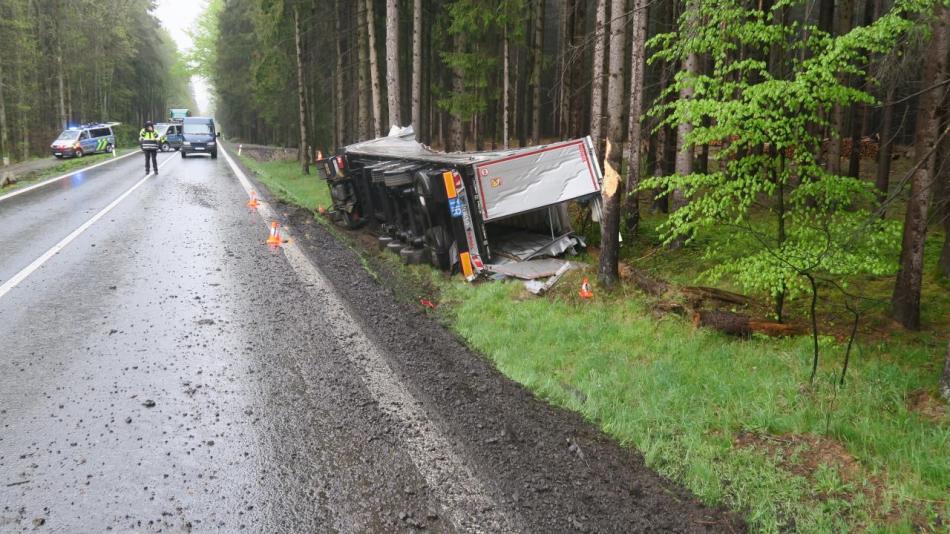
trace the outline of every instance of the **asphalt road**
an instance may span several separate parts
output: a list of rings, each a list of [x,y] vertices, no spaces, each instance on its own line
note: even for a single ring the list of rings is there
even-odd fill
[[[248,182],[225,161],[159,154],[160,174],[145,179],[141,159],[135,155],[0,202],[0,501],[0,532],[384,532],[425,530],[436,532],[681,531],[742,530],[741,523],[722,511],[703,507],[693,497],[647,470],[635,452],[618,447],[579,418],[544,405],[501,376],[421,312],[406,307],[362,271],[353,253],[300,213],[272,202],[261,211],[293,224],[292,240],[276,251],[263,244],[268,232],[260,213],[246,209]]]

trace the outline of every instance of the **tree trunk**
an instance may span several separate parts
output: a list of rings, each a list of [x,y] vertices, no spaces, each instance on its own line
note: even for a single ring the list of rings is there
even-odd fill
[[[941,193],[940,200],[938,207],[944,233],[944,240],[938,264],[940,275],[946,278],[950,278],[950,132],[950,92],[945,90],[943,102],[941,109],[943,135],[938,148],[936,165],[939,170],[937,179],[942,186],[938,189]],[[950,79],[950,75],[945,75],[943,81],[946,82]]]
[[[606,24],[607,16],[606,9],[608,0],[597,0],[596,15],[593,38],[594,44],[591,92],[591,115],[590,134],[596,154],[602,154],[603,98],[604,70],[604,60],[607,37]],[[633,89],[631,89],[631,97],[633,94]]]
[[[687,176],[693,172],[694,149],[692,144],[687,144],[687,138],[694,128],[690,122],[683,122],[677,126],[677,149],[675,174],[682,176]],[[693,79],[699,72],[699,59],[696,53],[690,52],[684,61],[683,68],[688,78]],[[675,188],[672,194],[672,200],[671,211],[675,211],[685,206],[688,203],[682,188]],[[690,82],[680,89],[679,96],[681,100],[691,99],[694,92]],[[671,242],[671,248],[681,248],[684,244],[684,238],[680,237]],[[693,16],[687,23],[687,31],[693,32],[696,23]],[[693,5],[687,5],[687,12],[693,10]]]
[[[910,195],[905,218],[900,265],[891,303],[895,319],[908,329],[917,329],[920,325],[920,297],[923,269],[923,257],[929,210],[934,187],[937,160],[935,146],[939,136],[940,120],[938,112],[941,88],[932,88],[919,95],[915,143],[915,155],[920,163],[913,175]],[[946,66],[948,46],[948,34],[950,23],[950,9],[938,2],[935,7],[936,15],[933,40],[926,50],[923,66],[922,88],[931,88],[938,82]]]
[[[366,38],[363,30],[366,26],[367,22],[365,6],[365,2],[360,2],[357,8],[358,14],[358,26],[359,30],[356,32],[358,55],[358,124],[358,136],[360,140],[364,140],[368,138],[372,135],[372,128],[371,124],[373,119],[370,115],[369,102],[369,96],[367,80],[368,58]]]
[[[373,132],[375,137],[382,137],[382,107],[380,91],[381,90],[380,83],[377,56],[378,58],[376,40],[374,8],[373,7],[374,0],[366,0],[366,12],[371,86],[373,121]]]
[[[413,7],[413,47],[412,51],[413,63],[412,86],[412,125],[415,130],[417,140],[421,140],[422,116],[421,100],[422,94],[422,0],[414,0]]]
[[[889,79],[887,87],[883,109],[883,116],[879,142],[880,143],[877,161],[876,178],[876,186],[879,192],[878,196],[879,202],[883,204],[887,198],[889,191],[889,182],[893,144],[896,134],[892,132],[894,111],[895,106],[891,103],[894,99],[896,88],[896,81]],[[886,210],[882,205],[881,212],[881,218],[885,216]]]
[[[579,0],[574,3],[572,15],[571,59],[569,67],[570,81],[569,104],[570,108],[567,135],[573,138],[579,137],[586,132],[586,128],[583,124],[585,105],[584,97],[586,92],[582,88],[588,82],[582,67],[585,63],[582,51],[586,48],[585,43],[586,35],[586,8],[587,0]]]
[[[4,87],[4,82],[2,66],[0,64],[0,161],[4,167],[10,164],[10,153],[8,128],[5,102]]]
[[[299,110],[299,126],[300,132],[298,152],[298,157],[304,174],[309,174],[309,158],[307,146],[307,138],[304,87],[303,64],[300,33],[299,8],[294,4],[294,26],[296,57],[297,75],[297,87]]]
[[[828,172],[834,175],[841,175],[841,138],[844,130],[845,116],[845,109],[839,104],[834,104],[832,112],[832,130],[829,135],[827,155],[825,167]],[[839,36],[845,34],[851,30],[854,8],[854,0],[842,0],[838,12],[837,28],[834,33]],[[848,84],[849,75],[839,73],[839,79],[844,84]]]
[[[398,0],[387,0],[386,29],[386,62],[387,84],[389,127],[396,126],[401,126],[401,110],[399,64],[399,17]]]
[[[502,116],[502,146],[505,150],[509,148],[509,127],[510,105],[510,52],[507,22],[505,24],[503,39],[503,74],[502,89],[503,95]]]
[[[65,102],[64,71],[61,48],[60,44],[57,56],[57,66],[58,92],[59,98],[58,102],[59,106],[59,127],[65,129],[67,126],[67,119]]]
[[[459,117],[453,113],[449,113],[449,140],[451,144],[450,151],[461,151],[465,149],[464,142],[464,132],[462,123]],[[464,91],[464,73],[458,68],[452,69],[452,90],[461,95]],[[462,52],[465,50],[465,40],[463,34],[458,34],[455,39],[457,51]]]
[[[627,196],[625,209],[627,230],[631,233],[635,232],[639,223],[639,197],[638,192],[641,176],[641,158],[642,124],[645,61],[646,59],[645,44],[647,32],[647,25],[648,7],[647,0],[634,0],[633,9],[632,43],[630,73],[631,78],[629,94],[630,98],[628,122],[628,135],[629,139],[628,158],[628,171],[626,185]]]
[[[537,10],[535,15],[534,26],[534,38],[532,54],[532,72],[531,76],[532,96],[532,116],[531,143],[535,145],[540,144],[540,140],[541,132],[540,128],[541,120],[541,78],[543,62],[543,29],[545,0],[538,0]]]
[[[346,132],[347,115],[344,110],[344,67],[343,52],[341,42],[343,35],[339,3],[334,3],[335,21],[335,32],[334,37],[336,57],[335,86],[334,98],[335,106],[335,147],[341,147],[345,145],[346,141]]]
[[[610,287],[619,280],[619,236],[621,213],[621,200],[623,196],[623,183],[620,175],[622,156],[622,128],[624,76],[623,72],[626,25],[625,0],[611,0],[610,44],[609,65],[608,69],[609,77],[607,93],[607,139],[604,163],[604,180],[602,192],[603,204],[603,214],[601,224],[601,252],[599,264],[599,277],[601,284]]]

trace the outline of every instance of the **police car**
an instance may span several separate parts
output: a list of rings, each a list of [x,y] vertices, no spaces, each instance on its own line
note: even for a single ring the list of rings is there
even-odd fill
[[[110,123],[108,124],[86,124],[65,129],[51,145],[51,152],[56,158],[71,157],[81,157],[88,154],[103,152],[111,153],[115,147],[116,141],[112,126],[119,123]]]

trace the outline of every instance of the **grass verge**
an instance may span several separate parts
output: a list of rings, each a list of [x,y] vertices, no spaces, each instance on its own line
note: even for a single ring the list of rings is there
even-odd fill
[[[49,178],[79,170],[86,167],[105,161],[113,157],[112,154],[101,153],[100,154],[89,155],[82,158],[73,158],[58,160],[51,166],[39,170],[28,172],[21,176],[17,176],[17,182],[10,186],[0,189],[0,196],[9,192],[31,185]],[[138,150],[138,148],[116,149],[116,156],[122,156],[133,150]]]
[[[742,513],[755,531],[841,532],[846,531],[890,532],[943,531],[950,520],[950,417],[946,406],[933,398],[946,341],[926,336],[860,343],[852,357],[847,384],[839,390],[836,379],[844,347],[832,338],[822,338],[823,360],[816,386],[807,385],[811,354],[808,338],[740,340],[692,327],[680,318],[652,316],[647,298],[626,286],[587,302],[575,296],[581,273],[571,273],[543,299],[528,294],[518,282],[467,284],[426,267],[405,267],[393,256],[363,248],[361,254],[404,276],[410,287],[427,287],[438,291],[438,317],[509,376],[549,402],[580,413],[622,443],[640,450],[651,468],[683,484],[709,504],[723,504]],[[295,162],[246,162],[276,195],[309,209],[329,199],[323,182],[301,179]]]

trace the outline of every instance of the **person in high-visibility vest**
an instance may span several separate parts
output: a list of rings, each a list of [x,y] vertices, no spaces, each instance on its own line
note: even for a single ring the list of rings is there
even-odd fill
[[[144,127],[139,134],[139,141],[145,156],[145,164],[146,174],[150,173],[151,167],[154,167],[154,175],[158,174],[157,154],[159,146],[159,134],[154,130],[154,126],[151,121],[147,121]]]

